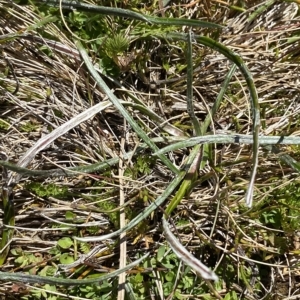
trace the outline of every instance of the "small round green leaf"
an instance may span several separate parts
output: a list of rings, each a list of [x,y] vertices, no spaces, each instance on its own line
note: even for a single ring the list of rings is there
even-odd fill
[[[72,245],[73,247],[73,241],[72,239],[68,237],[65,237],[63,238],[58,241],[58,245],[62,248],[65,249],[69,249]]]
[[[67,253],[63,253],[60,257],[60,259],[59,259],[61,264],[69,264],[74,262],[75,261],[73,256]]]

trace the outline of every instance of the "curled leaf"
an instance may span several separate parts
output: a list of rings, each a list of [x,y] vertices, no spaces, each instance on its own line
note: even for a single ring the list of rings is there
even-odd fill
[[[166,239],[174,252],[184,263],[192,268],[199,275],[204,279],[207,280],[211,280],[218,281],[218,276],[200,261],[189,252],[186,249],[175,237],[169,228],[167,221],[163,217],[163,227]]]

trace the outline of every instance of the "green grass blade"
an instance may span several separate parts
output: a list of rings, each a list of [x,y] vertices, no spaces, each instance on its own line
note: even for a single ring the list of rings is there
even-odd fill
[[[5,226],[8,225],[13,227],[15,224],[14,206],[13,202],[10,198],[11,196],[9,190],[5,188],[2,188],[2,197],[1,197],[3,204],[4,216],[3,221],[3,225],[2,238],[0,244],[0,266],[4,264],[9,253],[10,247],[9,245],[13,237],[14,232],[14,228],[8,227]]]
[[[191,119],[194,129],[194,131],[197,136],[201,135],[201,130],[199,121],[196,116],[194,111],[193,100],[193,62],[192,41],[192,35],[191,29],[188,34],[187,47],[187,52],[186,56],[187,60],[187,111]]]
[[[163,25],[188,26],[200,27],[211,28],[215,28],[219,29],[224,27],[221,25],[204,21],[199,20],[195,20],[183,18],[167,18],[155,17],[141,14],[134,11],[118,8],[107,7],[94,5],[81,2],[77,1],[73,1],[61,0],[63,1],[55,0],[36,0],[32,2],[38,5],[43,4],[55,7],[59,7],[61,5],[62,9],[83,11],[107,15],[120,16],[118,17],[128,18],[141,21],[152,24]],[[28,1],[23,1],[19,4],[29,4]]]
[[[248,21],[251,22],[254,20],[260,15],[267,9],[277,1],[275,0],[272,0],[268,1],[264,3],[260,6],[248,17]]]
[[[197,179],[199,166],[201,162],[202,155],[201,151],[201,147],[202,146],[198,145],[193,148],[193,149],[189,156],[185,165],[183,169],[188,168],[188,170],[183,170],[181,174],[185,176],[177,192],[168,205],[165,211],[166,216],[168,217],[181,201],[184,196],[189,192],[191,187],[192,187],[195,180]]]
[[[201,126],[201,135],[207,134],[206,133],[209,125],[214,117],[220,106],[221,102],[224,98],[225,93],[227,89],[233,75],[237,67],[234,63],[233,65],[226,76],[216,100],[211,110],[210,110]],[[206,161],[210,156],[210,148],[208,144],[204,144],[203,146],[203,150],[202,161],[200,165],[201,170],[202,169],[206,163]]]
[[[136,226],[142,221],[146,219],[150,214],[158,208],[158,206],[162,205],[164,202],[171,194],[180,183],[181,183],[187,172],[188,171],[184,170],[180,172],[168,186],[162,194],[153,202],[141,213],[133,219],[125,226],[123,228],[112,233],[96,237],[93,237],[79,238],[75,236],[73,238],[80,241],[85,242],[103,241],[104,240],[109,239],[115,236],[119,235],[123,232],[127,231]]]
[[[103,281],[116,277],[120,274],[127,271],[140,264],[149,254],[148,252],[147,254],[143,256],[135,261],[127,265],[123,268],[101,276],[97,278],[80,280],[76,279],[69,279],[59,278],[44,276],[33,275],[12,273],[6,272],[0,272],[0,280],[4,281],[23,282],[35,284],[48,284],[66,286],[74,286],[94,284],[98,284]]]
[[[20,167],[4,160],[0,160],[0,165],[10,170],[23,175],[24,176],[38,177],[45,178],[43,177],[72,176],[77,176],[78,173],[92,173],[98,171],[107,169],[107,168],[115,165],[119,162],[119,158],[112,158],[105,161],[85,166],[76,167],[60,169],[40,170],[32,170]],[[163,143],[168,142],[173,144],[159,150],[161,154],[191,146],[194,146],[199,143],[211,144],[214,143],[235,143],[238,141],[245,144],[253,144],[253,137],[249,135],[243,135],[229,134],[227,135],[209,135],[193,138],[183,137],[185,136],[177,137],[168,137],[162,138],[160,137],[152,139],[153,142],[158,143]],[[296,136],[290,136],[283,138],[280,136],[259,136],[259,143],[262,145],[285,145],[289,144],[298,145],[300,144],[300,138]],[[148,147],[146,144],[141,144],[135,152],[137,154]],[[124,154],[125,159],[132,156],[133,152],[129,152]],[[271,148],[264,147],[271,151]],[[286,161],[290,161],[289,157]]]
[[[190,138],[170,145],[159,150],[158,153],[154,153],[154,155],[168,153],[166,152],[182,149],[188,147],[192,147],[198,144],[202,144],[206,143],[210,144],[214,143],[219,144],[231,144],[235,143],[242,144],[254,144],[254,140],[252,135],[234,134],[217,134],[215,135],[208,135],[197,137]],[[275,136],[259,136],[258,140],[261,145],[284,145],[288,144],[299,145],[300,143],[300,137],[294,136],[296,137],[287,136],[289,137]]]
[[[17,165],[4,160],[0,160],[0,166],[4,166],[7,169],[22,175],[22,176],[39,177],[41,178],[50,177],[66,176],[67,177],[76,176],[81,173],[91,173],[106,169],[110,167],[114,166],[119,163],[119,159],[120,158],[116,157],[90,165],[77,167],[65,168],[61,169],[37,170],[33,170],[17,166]],[[169,137],[160,138],[162,137],[153,138],[152,141],[155,143],[163,143],[181,140],[185,140],[188,138],[183,136],[177,136],[173,137]],[[140,144],[137,149],[133,153],[132,151],[123,154],[125,159],[131,158],[133,154],[138,154],[142,151],[148,148],[148,145],[144,144]]]
[[[260,111],[257,92],[255,86],[252,76],[250,72],[246,66],[241,58],[235,53],[223,45],[209,38],[205,37],[198,37],[197,41],[202,44],[212,48],[216,50],[221,53],[237,65],[244,77],[246,81],[250,94],[251,103],[252,111],[253,133],[253,143],[252,152],[253,150],[252,159],[252,170],[251,172],[249,186],[246,193],[245,198],[246,205],[251,208],[252,204],[255,176],[258,165],[259,134],[260,126]]]
[[[99,75],[95,69],[88,56],[86,51],[80,42],[76,40],[76,45],[90,73],[93,77],[99,86],[109,98],[114,105],[115,106],[137,134],[153,151],[157,151],[158,147],[152,142],[146,134],[137,124],[129,114],[125,108],[111,91],[110,89]],[[159,157],[164,164],[174,173],[176,174],[180,171],[173,165],[173,163],[164,156],[159,154]]]
[[[234,63],[240,70],[245,79],[250,93],[252,113],[253,129],[253,144],[252,169],[250,177],[250,181],[248,189],[245,198],[246,203],[248,207],[252,206],[253,191],[256,172],[258,164],[258,151],[259,145],[258,141],[260,125],[260,110],[259,105],[258,98],[255,86],[252,76],[250,72],[239,55],[227,48],[227,47],[208,37],[200,36],[193,36],[199,43],[217,51],[222,54]],[[165,36],[170,39],[181,40],[187,41],[187,35],[178,33],[170,33]]]
[[[172,18],[168,18],[154,17],[147,16],[148,22],[153,23],[151,24],[164,25],[183,26],[200,27],[209,28],[213,28],[220,29],[224,27],[221,25],[204,21],[181,18],[183,19]]]
[[[184,196],[189,193],[194,183],[198,176],[198,169],[203,167],[204,157],[208,157],[209,153],[209,148],[207,143],[204,143],[202,150],[199,145],[194,148],[189,156],[188,161],[186,165],[190,167],[180,187],[174,197],[173,197],[165,211],[168,217],[174,209],[178,206]],[[231,69],[226,77],[225,81],[221,90],[214,106],[215,110],[211,112],[214,114],[219,106],[228,85],[235,70],[235,66],[231,68]],[[188,47],[188,52],[190,56],[188,56],[188,82],[191,82],[188,86],[188,91],[193,89],[192,82],[192,61],[190,60],[191,52],[191,36],[189,36]],[[208,127],[211,120],[211,117],[208,116],[205,120],[201,127],[198,122],[194,121],[194,128],[196,125],[197,131],[197,135],[202,136],[206,131]],[[192,100],[191,102],[192,94],[191,90],[187,98],[188,111],[191,118],[197,118],[194,114]]]
[[[3,166],[2,169],[2,175],[3,185],[1,191],[1,197],[4,215],[3,220],[2,238],[0,244],[0,266],[4,264],[10,249],[10,243],[14,233],[14,229],[10,227],[6,227],[6,225],[13,226],[15,225],[14,204],[12,200],[12,194],[11,190],[8,186],[8,175],[7,168]],[[7,162],[7,156],[4,152],[0,152],[0,156],[3,160]]]
[[[214,103],[212,108],[209,114],[208,113],[201,127],[202,134],[203,136],[206,132],[210,124],[212,119],[215,115],[220,106],[221,102],[224,98],[225,93],[227,89],[233,75],[237,67],[235,64],[230,68],[230,69],[227,75],[226,76],[219,93],[215,102]]]
[[[264,148],[270,151],[276,155],[281,161],[288,165],[296,171],[300,173],[300,163],[298,162],[289,155],[283,152],[282,154],[276,145],[271,146],[271,145],[268,146],[264,146]]]

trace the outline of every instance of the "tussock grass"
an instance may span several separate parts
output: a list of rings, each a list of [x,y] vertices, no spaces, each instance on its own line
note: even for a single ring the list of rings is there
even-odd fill
[[[204,163],[191,188],[172,213],[171,221],[176,228],[173,232],[188,251],[216,272],[220,280],[213,284],[202,280],[182,266],[179,260],[168,251],[161,224],[163,211],[158,208],[126,233],[127,248],[120,251],[118,235],[103,241],[80,242],[71,237],[88,238],[110,234],[125,226],[168,189],[174,175],[143,143],[115,107],[109,105],[92,117],[59,137],[45,149],[38,153],[26,168],[34,170],[60,169],[72,172],[41,176],[25,176],[13,187],[15,219],[15,229],[1,271],[48,276],[60,275],[64,278],[81,279],[118,269],[120,256],[126,255],[128,261],[134,261],[146,252],[150,254],[145,264],[127,274],[126,294],[131,299],[177,299],[289,299],[297,299],[299,292],[299,238],[297,234],[299,214],[298,146],[260,147],[252,208],[248,209],[244,203],[252,162],[252,147],[239,144],[217,144],[209,146]],[[1,151],[14,164],[40,139],[94,105],[108,99],[88,71],[73,40],[55,9],[35,6],[20,6],[2,1],[0,5],[1,36],[12,34],[0,40],[0,109]],[[102,73],[107,84],[149,138],[165,138],[157,146],[163,149],[169,136],[179,139],[193,136],[193,125],[186,111],[187,45],[184,41],[168,41],[165,37],[170,31],[189,32],[187,27],[151,25],[119,18],[94,16],[93,22],[80,13],[64,12],[65,21],[71,31],[82,39],[96,70]],[[142,13],[156,16],[199,19],[222,25],[224,29],[193,28],[194,35],[208,35],[239,54],[252,74],[260,103],[262,135],[298,136],[299,110],[297,41],[299,20],[297,3],[275,2],[259,13],[260,2],[246,1],[245,7],[237,9],[222,2],[194,2],[172,1],[163,11],[149,3],[145,7],[133,1],[130,8],[138,8]],[[192,54],[193,68],[193,101],[196,116],[201,124],[214,104],[232,64],[218,52],[193,42]],[[252,134],[252,115],[245,78],[237,70],[207,131],[211,134],[227,133]],[[83,299],[115,299],[118,293],[117,281],[109,279],[102,283],[80,288],[5,282],[0,289],[2,297],[34,299],[44,296],[54,299],[78,298]],[[184,165],[189,148],[168,153],[165,157],[178,168]],[[128,48],[122,52],[113,50],[111,45],[122,42],[119,36],[127,37]],[[83,168],[103,161],[104,166],[86,172]],[[293,165],[282,162],[282,155],[289,155],[286,162],[296,159]],[[174,191],[161,206],[164,210],[174,195]],[[2,179],[4,188],[9,178],[4,169]],[[6,211],[4,207],[1,214],[5,224]],[[102,33],[98,38],[95,27]],[[110,36],[103,35],[106,29]]]

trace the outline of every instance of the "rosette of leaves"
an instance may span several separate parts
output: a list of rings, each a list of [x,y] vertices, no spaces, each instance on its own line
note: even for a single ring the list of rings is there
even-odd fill
[[[131,53],[127,53],[130,43],[130,39],[122,33],[118,33],[115,35],[107,38],[104,45],[107,56],[111,58],[119,68],[123,71],[127,70],[135,56]]]

